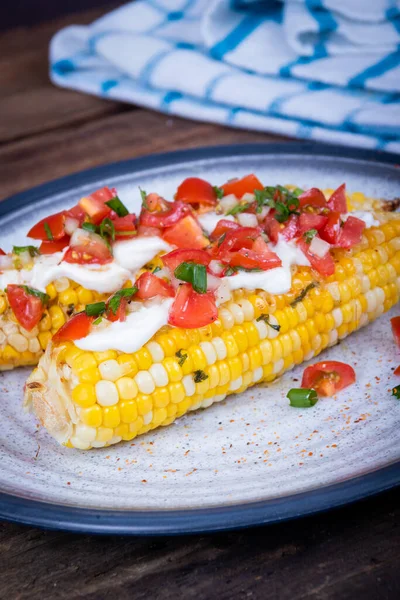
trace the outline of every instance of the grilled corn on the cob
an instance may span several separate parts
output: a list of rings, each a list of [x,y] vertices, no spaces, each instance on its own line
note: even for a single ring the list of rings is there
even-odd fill
[[[27,380],[25,401],[47,429],[59,442],[71,447],[86,449],[102,447],[133,438],[154,428],[167,425],[189,411],[207,407],[233,393],[239,393],[261,381],[270,382],[295,365],[309,359],[387,311],[398,301],[400,290],[400,218],[396,215],[374,213],[381,225],[365,230],[360,244],[350,250],[334,249],[335,274],[315,284],[315,275],[309,267],[298,267],[293,275],[291,291],[283,295],[271,295],[265,292],[240,290],[233,292],[231,301],[220,306],[218,319],[210,325],[197,329],[183,329],[165,326],[139,351],[128,354],[117,351],[91,352],[80,350],[72,341],[59,344],[50,343],[37,368]]]

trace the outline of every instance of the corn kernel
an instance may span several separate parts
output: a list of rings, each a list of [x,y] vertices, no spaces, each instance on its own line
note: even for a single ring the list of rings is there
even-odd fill
[[[182,379],[183,375],[182,370],[177,361],[177,358],[167,357],[169,358],[164,359],[163,363],[162,363],[167,373],[170,382],[178,382]],[[183,367],[188,360],[186,359],[183,365]]]
[[[83,305],[86,305],[93,302],[93,295],[91,291],[86,289],[80,286],[77,290],[77,294],[78,302]]]
[[[49,313],[51,320],[52,329],[56,331],[65,323],[65,317],[63,312],[59,306],[50,306],[49,311]]]
[[[96,396],[94,386],[90,384],[82,383],[76,386],[72,391],[72,400],[77,404],[83,408],[87,408],[96,404]]]
[[[134,357],[137,364],[139,368],[139,370],[144,370],[142,371],[148,370],[153,363],[151,355],[147,348],[144,347],[134,353]]]
[[[95,384],[99,381],[100,381],[101,377],[99,369],[96,367],[92,367],[88,369],[81,370],[78,375],[81,383],[90,383],[94,385]]]
[[[45,331],[49,331],[52,327],[52,323],[51,318],[47,310],[45,311],[44,311],[43,315],[39,323],[39,330],[43,332]]]
[[[155,408],[163,408],[167,406],[170,402],[170,396],[169,391],[167,387],[159,387],[161,388],[156,388],[155,392],[153,394],[153,403]]]
[[[172,403],[177,404],[183,401],[185,397],[185,389],[181,382],[170,383],[169,388],[170,398]]]
[[[82,352],[73,359],[72,368],[77,374],[81,371],[89,369],[97,368],[97,363],[92,353],[90,352]]]
[[[70,287],[64,291],[60,292],[58,297],[59,303],[66,306],[71,305],[71,304],[75,306],[78,302],[78,296],[76,292]]]
[[[102,409],[97,404],[86,408],[82,408],[80,414],[80,418],[84,424],[93,427],[99,427],[102,423]]]
[[[120,414],[118,406],[115,405],[111,406],[106,406],[102,409],[103,411],[103,426],[112,428],[117,427],[120,423]]]
[[[7,307],[7,302],[5,296],[1,295],[0,296],[0,314],[3,314],[5,311]]]
[[[51,283],[46,286],[46,292],[50,299],[50,300],[54,300],[57,296],[57,292],[53,283]]]
[[[207,365],[207,361],[205,356],[201,348],[197,346],[196,346],[189,348],[188,353],[192,360],[193,366],[193,370],[203,370],[205,369]]]
[[[138,411],[137,402],[133,400],[122,401],[119,405],[121,421],[128,424],[135,422],[138,416]]]
[[[134,377],[137,373],[139,369],[138,368],[136,363],[133,357],[128,354],[123,354],[117,357],[117,361],[121,367],[121,371],[124,376]]]
[[[98,404],[106,407],[111,406],[117,404],[119,399],[117,387],[113,382],[105,380],[101,380],[95,384],[95,390]]]
[[[96,441],[103,442],[108,442],[112,439],[114,434],[113,429],[104,427],[98,427],[97,431],[96,440]]]
[[[138,392],[138,388],[133,378],[129,377],[122,377],[115,382],[118,390],[119,396],[121,400],[131,400],[137,396]]]
[[[94,352],[93,351],[93,356],[97,363],[102,363],[103,361],[112,360],[116,360],[117,358],[117,352],[114,350],[106,350],[108,351]]]
[[[139,394],[136,399],[137,409],[140,416],[143,416],[147,414],[152,410],[153,406],[152,397],[148,395],[140,394]]]
[[[153,416],[152,423],[156,426],[160,425],[167,417],[167,412],[165,408],[158,408],[153,411]]]

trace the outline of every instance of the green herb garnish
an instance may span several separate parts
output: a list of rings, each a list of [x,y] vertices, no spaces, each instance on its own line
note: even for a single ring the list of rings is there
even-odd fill
[[[279,332],[281,327],[280,326],[279,324],[275,324],[270,322],[270,315],[268,314],[263,313],[255,320],[258,321],[263,321],[273,329]]]
[[[49,224],[46,222],[44,222],[44,229],[46,233],[48,240],[53,241],[55,241],[54,240]]]
[[[28,252],[30,255],[32,257],[40,255],[40,251],[37,247],[30,245],[26,246],[13,246],[13,253],[20,255],[21,253]]]
[[[116,196],[115,197],[105,203],[108,207],[112,209],[118,216],[119,217],[123,217],[128,215],[129,213],[128,209],[125,206],[119,198],[120,197]]]
[[[303,300],[309,291],[314,288],[318,286],[318,283],[314,282],[312,282],[306,286],[301,292],[290,304],[290,306],[294,306]]]
[[[115,239],[115,229],[114,224],[109,218],[105,218],[101,223],[99,228],[99,232],[100,236],[104,239],[109,238],[114,241]]]
[[[139,185],[139,189],[142,201],[142,206],[147,210],[149,210],[149,206],[148,206],[146,201],[147,197],[147,193],[146,191],[141,189]]]
[[[392,395],[396,397],[396,398],[400,400],[400,386],[396,387],[395,386],[392,390]]]
[[[109,307],[115,316],[119,308],[122,298],[129,298],[136,294],[138,289],[135,285],[134,287],[121,289],[112,296],[108,303],[108,307]]]
[[[311,229],[303,233],[303,237],[304,239],[307,243],[311,243],[312,240],[315,236],[318,233],[316,229]]]
[[[209,376],[202,370],[198,369],[200,370],[195,370],[193,374],[193,378],[195,383],[199,383],[206,380]]]
[[[181,367],[184,363],[188,357],[188,354],[183,352],[182,348],[181,350],[180,348],[175,354],[178,359],[178,363]]]
[[[21,286],[27,294],[28,292],[28,294],[36,297],[39,298],[44,306],[48,303],[50,299],[49,295],[38,290],[25,285]]]
[[[82,229],[89,231],[93,233],[98,233],[99,229],[95,224],[88,222],[84,222],[82,225]]]
[[[152,272],[154,274],[160,271],[161,271],[161,267],[157,266],[156,266]]]
[[[226,213],[227,217],[229,215],[234,216],[243,212],[244,212],[250,208],[251,204],[249,203],[246,203],[242,204],[238,204],[231,209]]]
[[[103,314],[106,310],[106,303],[104,302],[96,302],[98,303],[94,303],[86,305],[85,310],[86,315],[89,316],[97,317]]]
[[[299,206],[298,194],[293,192],[282,186],[278,185],[279,186],[268,186],[261,190],[255,190],[255,198],[257,206],[255,211],[259,214],[262,210],[263,206],[268,206],[276,210],[275,219],[280,223],[287,221],[292,214],[299,214],[297,210]]]
[[[100,315],[93,323],[93,325],[97,325],[101,323],[103,319],[102,315],[101,317]]]
[[[221,188],[217,186],[213,186],[213,189],[215,194],[218,199],[222,199],[224,196],[224,190]]]
[[[318,397],[316,391],[313,389],[293,388],[288,392],[287,397],[289,399],[291,407],[304,408],[308,408],[314,406],[318,401]]]
[[[205,266],[194,263],[187,262],[183,262],[174,270],[175,277],[183,281],[190,283],[195,291],[201,294],[206,293],[207,289],[207,272]]]

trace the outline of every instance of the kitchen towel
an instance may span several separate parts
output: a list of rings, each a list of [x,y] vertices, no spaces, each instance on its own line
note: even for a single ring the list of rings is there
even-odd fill
[[[226,125],[339,144],[400,152],[400,0],[138,0],[124,5],[87,26],[70,26],[55,34],[50,47],[50,77],[58,85],[184,117]]]

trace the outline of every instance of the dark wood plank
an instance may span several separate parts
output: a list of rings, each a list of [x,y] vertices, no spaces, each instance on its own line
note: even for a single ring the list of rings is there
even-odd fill
[[[157,538],[96,537],[53,532],[45,532],[5,523],[0,529],[0,597],[32,600],[47,598],[73,599],[164,600],[190,599],[203,600],[259,599],[300,600],[305,598],[353,600],[359,598],[390,600],[400,598],[400,579],[398,569],[400,553],[400,490],[330,513],[273,526],[244,531],[200,536]]]
[[[61,128],[28,138],[9,143],[0,148],[0,162],[1,198],[58,177],[98,165],[146,154],[183,148],[217,144],[258,141],[275,141],[284,139],[272,135],[236,130],[205,123],[198,123],[143,110],[135,110],[104,116],[85,123]]]
[[[102,9],[96,9],[57,19],[34,28],[22,27],[0,34],[0,78],[1,82],[0,101],[0,143],[25,137],[57,127],[90,120],[106,114],[111,114],[121,110],[122,105],[86,95],[57,88],[50,81],[48,74],[48,48],[51,37],[61,28],[74,23],[83,24],[89,23],[117,5],[115,2]]]

